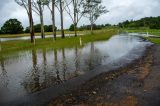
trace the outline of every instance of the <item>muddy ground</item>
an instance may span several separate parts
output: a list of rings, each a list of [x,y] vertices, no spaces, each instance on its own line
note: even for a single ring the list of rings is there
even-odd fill
[[[160,46],[154,45],[147,50],[145,55],[142,58],[128,66],[111,72],[99,75],[84,84],[80,88],[75,91],[72,91],[72,92],[53,99],[49,104],[48,102],[48,106],[79,106],[160,106]]]

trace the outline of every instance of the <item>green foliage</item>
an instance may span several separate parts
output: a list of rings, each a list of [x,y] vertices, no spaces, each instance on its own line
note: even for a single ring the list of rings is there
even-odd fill
[[[23,33],[23,27],[21,23],[21,22],[16,19],[10,19],[8,20],[7,20],[1,28],[2,33],[7,34],[16,34]]]
[[[111,27],[111,26],[112,25],[108,24],[103,25],[105,24],[99,25],[93,24],[93,29],[96,30],[100,30],[104,28]],[[85,30],[90,30],[91,25],[84,25],[82,26],[81,26],[78,28],[80,31]]]
[[[158,17],[149,17],[143,18],[139,20],[133,21],[134,20],[128,21],[128,20],[124,22],[120,23],[119,24],[118,26],[122,28],[136,28],[143,27],[147,27],[151,29],[160,29],[160,16]]]
[[[36,24],[38,25],[34,25],[34,31],[37,32],[41,32],[41,24]]]
[[[70,31],[74,31],[74,24],[71,24],[69,30]]]
[[[30,31],[29,27],[26,27],[25,31],[23,32],[27,33],[30,33]]]
[[[44,25],[45,32],[52,32],[52,25]]]
[[[0,34],[3,34],[1,30],[0,29]]]
[[[52,32],[52,25],[44,25],[44,28],[45,32]],[[36,33],[41,32],[41,25],[39,24],[35,25],[34,26],[34,30]],[[29,33],[29,27],[27,27],[26,26],[25,33]]]
[[[101,5],[102,1],[103,0],[87,0],[83,2],[83,7],[84,9],[83,14],[88,18],[89,18],[91,24],[94,24],[95,22],[100,16],[101,15],[109,11],[106,10],[106,7]]]
[[[160,38],[146,38],[153,43],[160,45]]]

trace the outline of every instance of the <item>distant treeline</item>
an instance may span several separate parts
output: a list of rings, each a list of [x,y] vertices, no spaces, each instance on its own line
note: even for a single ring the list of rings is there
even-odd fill
[[[99,25],[93,24],[93,30],[99,30],[107,27],[111,27],[113,25],[109,24],[105,24]],[[86,30],[90,30],[91,29],[91,25],[85,25],[78,27],[77,30],[81,31]],[[74,25],[72,24],[69,29],[69,31],[74,31]]]
[[[29,33],[30,31],[29,27],[24,28],[22,25],[22,23],[17,19],[9,19],[9,21],[8,19],[0,29],[0,34],[16,34]],[[100,30],[100,29],[112,26],[113,25],[108,24],[104,24],[100,25],[93,24],[93,30]],[[85,30],[89,30],[91,29],[91,25],[85,25],[78,27],[77,30],[81,31]],[[50,25],[44,25],[44,32],[52,32],[53,29],[51,28],[54,26]],[[37,32],[35,33],[41,32],[41,24],[37,24],[35,25],[34,26],[34,32]],[[64,30],[74,31],[74,24],[73,24],[67,29]],[[57,27],[56,28],[58,31]]]
[[[130,21],[128,20],[120,23],[116,25],[106,24],[99,25],[93,24],[93,28],[94,30],[98,30],[109,27],[113,27],[128,28],[136,28],[134,29],[143,28],[156,29],[160,29],[160,16],[156,17],[146,17],[139,20],[130,20]],[[12,34],[25,33],[29,33],[29,27],[28,27],[24,29],[21,23],[21,22],[16,19],[11,19],[7,21],[6,22],[1,28],[0,33],[1,34]],[[91,26],[92,25],[82,25],[84,26],[77,27],[77,30],[81,31],[86,30],[90,30]],[[52,32],[52,25],[44,25],[44,28],[45,32]],[[34,31],[37,32],[41,32],[41,24],[36,24],[38,25],[34,25]],[[69,27],[70,28],[65,30],[74,31],[74,26],[73,24]]]
[[[44,25],[44,31],[47,32],[52,32],[52,25]],[[36,24],[38,25],[34,25],[34,32],[41,32],[41,24]],[[29,31],[29,27],[27,27],[24,32],[27,33],[29,33],[30,29]]]
[[[147,27],[151,29],[160,29],[160,16],[156,17],[146,17],[139,20],[134,20],[128,21],[128,20],[118,24],[119,27],[124,28],[134,28]]]

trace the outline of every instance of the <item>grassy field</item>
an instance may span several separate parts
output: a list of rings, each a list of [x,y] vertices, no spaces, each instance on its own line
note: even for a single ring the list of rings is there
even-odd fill
[[[55,42],[52,38],[40,39],[36,39],[36,41],[35,45],[30,43],[30,40],[23,40],[11,41],[1,42],[0,47],[1,45],[1,49],[0,54],[4,56],[4,55],[9,54],[13,54],[11,53],[16,52],[22,50],[36,49],[51,48],[58,49],[65,48],[69,48],[77,46],[80,46],[80,36],[78,37],[66,37],[65,39],[59,38],[58,37],[56,41]],[[87,44],[86,43],[95,41],[106,40],[110,38],[112,36],[116,34],[117,34],[117,30],[113,29],[114,30],[109,29],[111,30],[105,30],[95,31],[94,34],[90,34],[82,35],[81,37],[83,45]]]
[[[30,34],[29,33],[26,33],[22,34],[0,34],[0,38],[14,38],[19,37],[30,36]],[[74,31],[65,31],[65,34],[74,34]],[[77,31],[77,33],[81,34],[89,32],[87,31]],[[52,35],[52,32],[45,32],[46,37],[48,35]],[[40,33],[35,33],[35,36],[39,36],[42,34]],[[61,34],[61,32],[59,31],[57,31],[57,35]]]

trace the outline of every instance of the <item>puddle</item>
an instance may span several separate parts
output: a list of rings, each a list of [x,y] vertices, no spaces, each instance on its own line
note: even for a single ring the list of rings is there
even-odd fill
[[[79,85],[85,81],[103,72],[106,72],[114,68],[117,68],[129,63],[134,60],[138,58],[142,55],[145,50],[147,46],[152,44],[136,36],[131,36],[124,34],[120,34],[122,35],[117,35],[113,37],[107,41],[95,42],[89,43],[82,48],[75,47],[70,49],[66,48],[59,50],[49,50],[43,49],[35,50],[35,49],[27,51],[19,52],[17,57],[11,57],[8,59],[0,61],[0,96],[5,102],[14,100],[22,97],[26,95],[31,95],[32,100],[36,96],[37,98],[44,95],[44,94],[40,92],[45,92],[48,98],[54,95],[65,92],[65,88],[74,87]],[[56,87],[54,90],[54,86]],[[37,93],[39,94],[34,94]],[[26,96],[29,97],[31,96]]]

